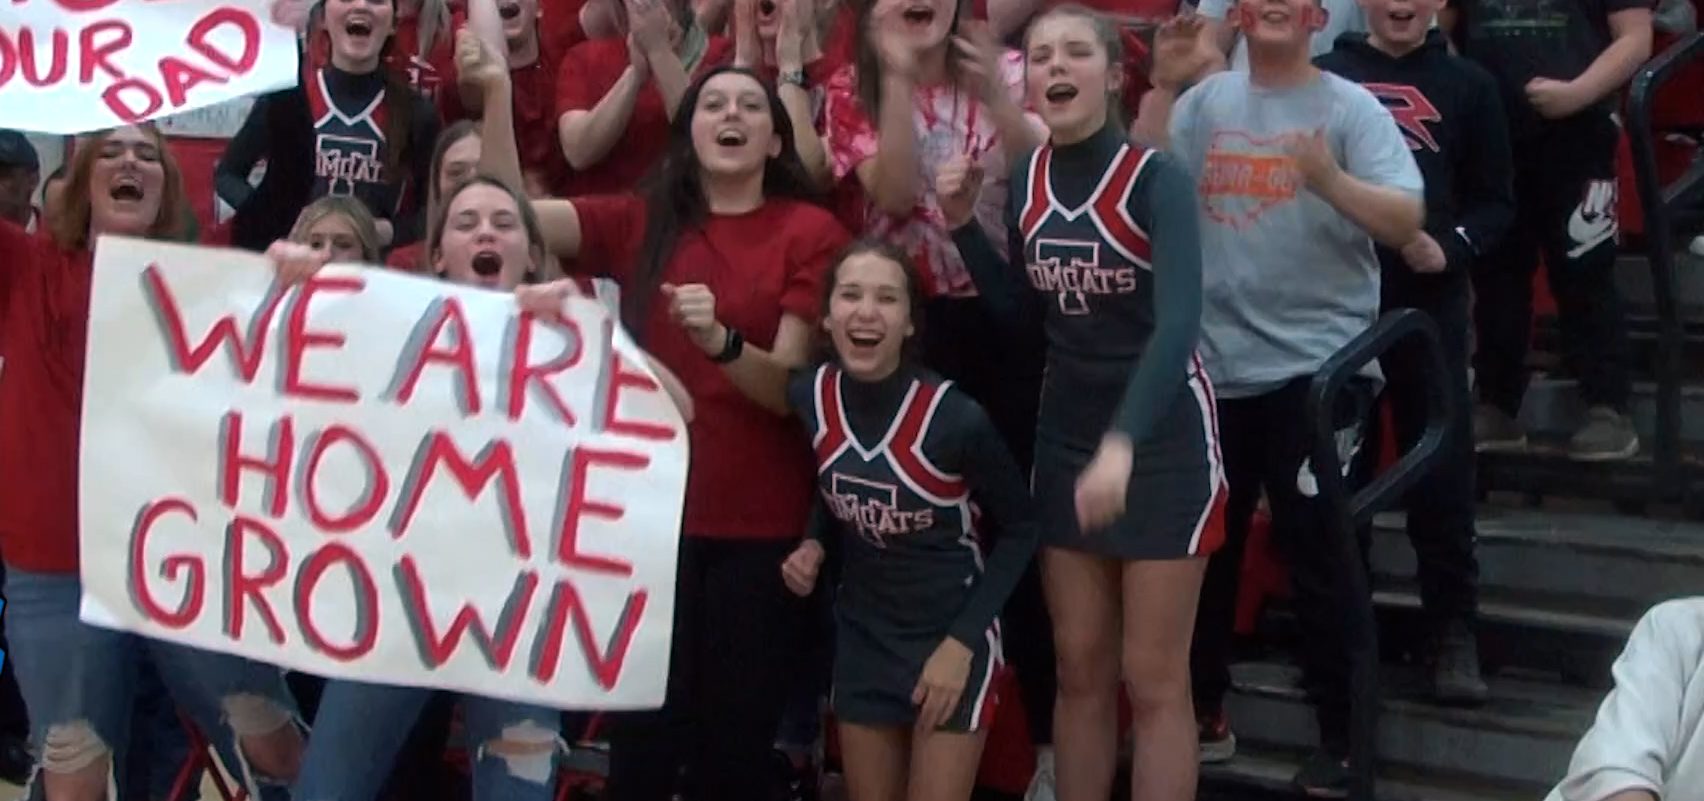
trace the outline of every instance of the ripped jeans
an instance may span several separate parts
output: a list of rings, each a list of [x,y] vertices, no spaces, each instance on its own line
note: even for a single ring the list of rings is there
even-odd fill
[[[295,801],[374,801],[416,720],[434,693],[432,689],[374,684],[345,680],[328,680],[316,716],[300,778],[291,795]],[[464,738],[473,767],[473,801],[551,801],[555,792],[557,756],[562,749],[558,710],[480,696],[462,695]]]
[[[238,754],[235,737],[268,733],[298,721],[294,704],[277,667],[85,624],[78,619],[82,583],[76,574],[31,573],[8,567],[5,584],[5,624],[10,648],[5,657],[14,665],[30,722],[30,741],[38,760],[37,770],[70,774],[107,757],[114,765],[127,750],[138,675],[144,659],[151,660],[174,702],[217,746],[223,760]],[[263,798],[282,798],[283,787],[265,777],[251,776],[245,761],[237,760],[240,782]],[[37,780],[31,797],[41,797]]]

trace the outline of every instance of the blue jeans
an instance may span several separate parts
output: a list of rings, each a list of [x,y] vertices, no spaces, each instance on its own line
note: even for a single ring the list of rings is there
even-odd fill
[[[373,801],[391,772],[392,764],[421,712],[434,693],[431,689],[335,680],[326,683],[300,778],[291,796],[298,801]],[[552,801],[556,782],[556,755],[560,749],[558,710],[490,698],[463,695],[465,740],[473,766],[473,800],[478,801]],[[502,755],[490,747],[498,741],[519,745],[549,745],[550,749],[536,754]]]
[[[219,748],[221,756],[239,772],[242,783],[265,798],[282,797],[282,788],[250,773],[236,746],[238,732],[258,734],[297,719],[294,705],[277,667],[88,625],[78,619],[81,587],[78,575],[31,573],[9,568],[6,577],[6,625],[10,647],[6,660],[13,662],[30,721],[30,740],[38,759],[38,770],[73,772],[99,758],[126,754],[136,696],[138,674],[144,659],[152,662],[173,700]]]

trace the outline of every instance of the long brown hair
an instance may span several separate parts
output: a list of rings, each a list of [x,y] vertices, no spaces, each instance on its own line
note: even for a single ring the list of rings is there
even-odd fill
[[[90,248],[89,233],[92,217],[92,171],[106,140],[119,128],[112,128],[86,135],[78,140],[71,158],[66,185],[58,213],[52,216],[50,228],[55,241],[62,247],[77,250]],[[181,170],[163,135],[154,124],[145,122],[131,125],[149,137],[158,149],[163,175],[160,204],[156,218],[144,236],[151,239],[180,241],[186,238],[192,222],[191,206],[186,194]]]

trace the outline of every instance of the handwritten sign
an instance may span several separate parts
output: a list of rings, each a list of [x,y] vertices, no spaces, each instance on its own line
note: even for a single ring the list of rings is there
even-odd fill
[[[392,684],[436,687],[566,708],[648,709],[662,703],[668,662],[675,567],[688,454],[685,426],[637,348],[597,300],[574,298],[559,321],[518,314],[512,296],[386,271],[332,265],[298,288],[280,289],[266,260],[249,254],[103,237],[97,248],[87,358],[79,482],[84,621],[329,676]]]
[[[0,127],[56,134],[75,134],[190,111],[227,100],[294,85],[297,74],[295,34],[271,20],[266,0],[8,0],[0,5]]]

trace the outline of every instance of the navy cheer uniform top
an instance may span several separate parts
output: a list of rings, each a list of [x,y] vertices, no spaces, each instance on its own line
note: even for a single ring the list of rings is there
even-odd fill
[[[973,651],[971,670],[961,701],[943,729],[978,731],[995,702],[994,684],[1003,666],[997,615],[1032,557],[1038,537],[1028,493],[1019,470],[980,406],[952,383],[924,370],[905,366],[878,382],[859,381],[830,364],[795,374],[788,390],[791,404],[813,437],[821,502],[816,520],[842,532],[844,560],[836,606],[837,628],[833,705],[839,720],[873,726],[912,725],[917,709],[910,698],[926,661],[948,636],[956,639]],[[1000,524],[1000,542],[987,557],[980,517],[983,508]]]
[[[974,222],[954,232],[985,300],[1007,316],[1043,313],[1049,349],[1038,423],[1033,488],[1047,544],[1123,559],[1168,559],[1209,554],[1223,540],[1224,473],[1220,459],[1213,392],[1194,348],[1199,335],[1202,285],[1194,185],[1186,172],[1165,154],[1130,145],[1119,128],[1110,124],[1085,141],[1063,146],[1045,145],[1013,165],[1009,251],[1022,265],[1008,265]],[[1125,515],[1105,530],[1080,533],[1075,508],[1075,483],[1109,430],[1125,433],[1134,445],[1134,457]]]

